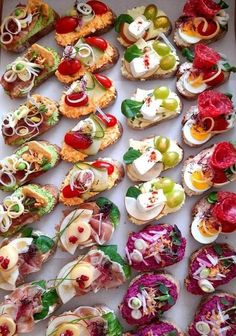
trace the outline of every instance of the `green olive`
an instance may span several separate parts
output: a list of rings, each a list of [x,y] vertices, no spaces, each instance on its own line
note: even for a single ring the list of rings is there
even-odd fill
[[[159,54],[157,55],[164,56],[165,56],[169,54],[171,50],[169,46],[163,42],[154,41],[152,47],[153,45],[153,49]]]
[[[166,195],[167,199],[167,203],[168,207],[173,208],[174,208],[180,205],[184,200],[185,196],[183,191],[181,190],[175,190],[167,194]]]
[[[161,153],[165,153],[168,149],[170,145],[170,140],[168,138],[161,136],[155,139],[155,148],[159,150]]]
[[[175,65],[176,63],[176,59],[174,55],[169,55],[162,57],[162,58],[160,62],[160,66],[162,70],[168,70],[172,69]]]
[[[144,15],[148,20],[152,20],[152,21],[156,18],[158,11],[157,6],[153,4],[148,5],[145,9],[144,14]]]
[[[168,193],[172,191],[174,187],[175,183],[171,178],[164,177],[166,178],[162,178],[161,182],[162,188],[164,193]]]
[[[169,17],[164,16],[161,16],[157,17],[153,20],[154,26],[157,29],[159,29],[163,28],[164,29],[169,27],[170,26],[170,22],[168,18]]]
[[[173,151],[169,151],[169,152],[164,153],[162,157],[162,160],[165,166],[172,167],[176,165],[179,161],[179,155],[178,153]]]

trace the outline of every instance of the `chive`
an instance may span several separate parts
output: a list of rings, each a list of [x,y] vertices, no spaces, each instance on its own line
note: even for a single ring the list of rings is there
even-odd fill
[[[211,192],[207,197],[207,199],[208,203],[213,204],[217,202],[217,192]]]

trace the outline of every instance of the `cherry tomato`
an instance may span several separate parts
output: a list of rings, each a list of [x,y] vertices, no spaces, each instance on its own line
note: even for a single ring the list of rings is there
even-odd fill
[[[68,60],[69,59],[65,59],[59,64],[58,69],[58,71],[63,75],[73,75],[79,71],[81,67],[81,63],[80,61],[76,59],[72,59]]]
[[[222,70],[217,77],[212,80],[206,83],[211,86],[216,86],[220,84],[224,81],[225,77],[224,78],[224,73]],[[217,71],[215,70],[211,70],[213,71],[204,72],[203,78],[204,80],[209,78],[213,76],[214,76],[214,73],[215,75]]]
[[[100,37],[87,37],[86,39],[85,37],[85,42],[92,46],[93,46],[101,50],[105,51],[107,49],[108,45],[107,41],[104,39]]]
[[[63,196],[66,198],[70,198],[77,197],[81,194],[80,190],[76,188],[76,190],[74,187],[73,191],[70,186],[71,185],[69,185],[65,186],[62,190]]]
[[[111,163],[103,161],[97,160],[99,161],[94,161],[96,162],[92,163],[92,167],[93,166],[97,168],[103,168],[107,169],[108,175],[111,175],[114,171],[114,167]]]
[[[85,95],[84,99],[78,102],[77,100],[81,99],[84,94],[83,92],[75,92],[65,96],[65,102],[68,106],[77,107],[85,106],[88,102],[88,97],[89,96]],[[70,100],[70,101],[68,100],[69,98]]]
[[[75,17],[67,16],[66,16],[57,20],[55,27],[57,33],[60,34],[65,34],[71,32],[73,32],[78,25],[79,23],[79,19]]]
[[[216,31],[217,27],[216,23],[213,21],[208,21],[208,25],[206,31],[203,31],[204,23],[205,22],[202,22],[198,25],[197,30],[200,35],[205,36],[209,36],[211,35]]]
[[[95,0],[90,0],[92,1],[88,1],[87,4],[91,6],[96,16],[97,15],[101,15],[107,13],[109,9],[108,8],[103,2]]]
[[[76,131],[74,132],[70,132],[65,135],[64,139],[65,143],[75,149],[86,149],[92,144],[92,140],[90,136],[85,134],[81,134],[80,132]]]
[[[100,119],[102,120],[107,127],[112,127],[116,125],[117,124],[117,120],[116,117],[110,114],[106,114],[105,118],[102,114],[96,114],[99,118]]]
[[[99,74],[94,74],[94,76],[96,79],[104,88],[109,89],[112,85],[112,84],[111,80],[107,77],[103,75]]]

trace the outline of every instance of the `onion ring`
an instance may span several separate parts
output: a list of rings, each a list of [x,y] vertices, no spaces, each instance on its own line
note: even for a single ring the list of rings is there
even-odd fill
[[[13,38],[13,37],[9,32],[5,32],[1,34],[1,38],[0,39],[1,43],[6,44],[10,44],[12,42]],[[9,36],[9,40],[4,40],[4,36]]]

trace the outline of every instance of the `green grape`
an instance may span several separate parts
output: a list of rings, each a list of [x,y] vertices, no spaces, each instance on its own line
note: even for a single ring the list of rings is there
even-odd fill
[[[174,182],[171,178],[162,178],[161,182],[162,188],[164,193],[168,193],[172,191],[174,187],[175,183]]]
[[[184,200],[184,192],[181,190],[175,190],[167,194],[166,195],[167,199],[167,203],[168,207],[173,208],[174,208],[180,205]]]
[[[162,70],[168,70],[172,69],[175,65],[176,63],[176,59],[174,55],[167,55],[163,57],[162,58],[160,62],[160,66]]]
[[[178,105],[178,101],[174,98],[168,98],[164,100],[163,101],[161,105],[163,107],[168,110],[173,111],[175,111],[177,109]]]
[[[170,91],[168,87],[162,86],[163,87],[156,88],[153,93],[155,98],[158,99],[166,99],[169,95]]]
[[[157,6],[153,4],[148,5],[145,9],[144,14],[144,15],[148,20],[152,20],[152,21],[156,18],[158,11]]]
[[[162,181],[160,178],[159,180],[153,183],[152,186],[155,190],[162,189]]]
[[[160,136],[155,139],[155,148],[159,150],[162,153],[166,152],[168,149],[170,145],[170,140],[168,138]]]
[[[178,163],[179,159],[179,155],[178,153],[173,151],[169,151],[169,152],[164,153],[162,157],[162,160],[165,166],[172,167],[176,165]]]
[[[169,54],[171,50],[170,49],[168,45],[162,42],[154,41],[152,45],[154,50],[159,54],[157,55],[164,56],[165,56]]]
[[[170,22],[168,18],[169,17],[163,16],[158,16],[160,17],[156,17],[153,21],[154,27],[157,29],[164,28],[168,28],[170,26]]]

